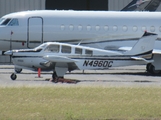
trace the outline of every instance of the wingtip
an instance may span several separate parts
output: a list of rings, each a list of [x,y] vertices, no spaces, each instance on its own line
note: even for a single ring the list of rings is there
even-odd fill
[[[158,35],[156,33],[152,33],[150,32],[144,31],[143,37],[153,35]]]

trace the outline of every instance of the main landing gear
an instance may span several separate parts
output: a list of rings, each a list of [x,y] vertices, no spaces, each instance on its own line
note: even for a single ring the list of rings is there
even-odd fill
[[[149,64],[147,64],[146,68],[147,72],[153,75],[161,75],[161,71],[159,70],[155,70],[154,64],[153,66],[150,62]]]
[[[61,76],[58,77],[55,71],[54,71],[52,75],[52,79],[49,81],[56,83],[60,82],[63,83],[72,83],[76,84],[78,81],[79,83],[79,81],[67,79],[64,79],[64,77],[59,77]]]

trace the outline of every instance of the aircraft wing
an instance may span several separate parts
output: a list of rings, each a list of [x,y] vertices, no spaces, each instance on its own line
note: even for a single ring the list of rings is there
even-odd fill
[[[126,7],[125,7],[120,11],[156,11],[156,10],[159,6],[161,2],[161,0],[133,0],[133,1],[129,3]]]
[[[147,63],[151,63],[155,61],[150,59],[150,60],[143,59],[145,58],[137,57],[131,57],[132,59],[137,60],[141,60],[146,62]]]
[[[65,56],[49,55],[47,55],[43,57],[44,59],[49,61],[52,62],[63,62],[67,63],[76,62],[76,60],[74,60]]]

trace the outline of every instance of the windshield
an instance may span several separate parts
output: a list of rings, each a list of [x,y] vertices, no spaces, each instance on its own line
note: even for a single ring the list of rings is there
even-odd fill
[[[0,18],[0,25],[4,22],[5,18]]]
[[[47,44],[45,43],[41,45],[35,48],[34,48],[37,52],[37,50],[40,51],[45,48],[46,48]]]
[[[11,18],[6,19],[2,20],[1,24],[0,25],[7,25],[11,20]]]

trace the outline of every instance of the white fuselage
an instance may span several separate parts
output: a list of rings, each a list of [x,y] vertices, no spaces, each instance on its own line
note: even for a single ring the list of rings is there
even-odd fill
[[[27,11],[14,13],[1,17],[7,19],[17,19],[19,24],[13,25],[9,25],[10,21],[7,25],[0,25],[0,50],[5,51],[10,49],[31,48],[35,47],[39,45],[44,42],[60,42],[73,43],[77,44],[80,43],[83,45],[104,49],[117,49],[122,46],[133,46],[139,38],[143,35],[144,31],[149,31],[158,34],[158,40],[156,41],[155,48],[161,48],[161,12],[122,12],[100,11],[61,11],[53,10],[55,11],[45,10],[38,10],[36,11]]]

